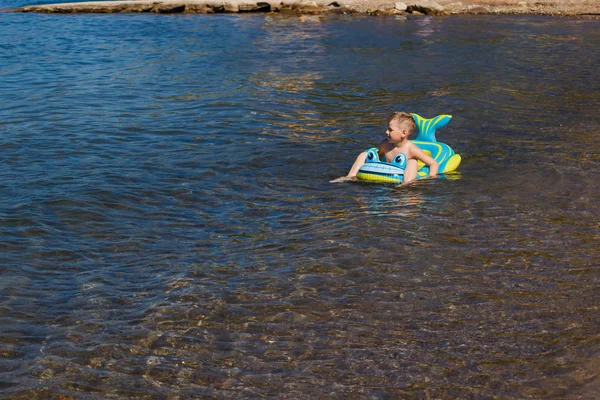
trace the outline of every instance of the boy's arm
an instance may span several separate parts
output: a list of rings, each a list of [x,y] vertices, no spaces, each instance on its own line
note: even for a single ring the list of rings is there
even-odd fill
[[[390,150],[390,145],[387,138],[383,140],[382,141],[378,147],[378,155],[380,159],[381,160],[384,156],[385,158],[385,153]]]
[[[433,177],[437,175],[439,166],[438,162],[430,156],[424,152],[416,145],[412,144],[411,149],[411,156],[413,156],[409,158],[414,158],[423,162],[429,166],[429,177]]]
[[[363,152],[358,155],[355,161],[347,175],[330,181],[332,183],[337,183],[346,181],[353,180],[356,176],[361,167],[365,164],[366,160],[367,152]]]
[[[347,175],[330,181],[332,183],[337,183],[355,179],[356,176],[361,167],[365,164],[366,160],[367,152],[365,151],[358,155],[355,161]],[[385,154],[385,143],[387,143],[387,138],[380,143],[379,148],[379,154]]]

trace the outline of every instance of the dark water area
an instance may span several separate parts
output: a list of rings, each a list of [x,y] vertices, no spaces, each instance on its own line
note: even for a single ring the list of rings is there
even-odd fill
[[[432,19],[283,17],[262,15],[71,15],[0,14],[0,398],[470,398],[593,399],[600,393],[600,294],[600,192],[597,176],[600,159],[600,20],[538,17],[460,16]],[[448,112],[454,119],[436,135],[464,157],[458,174],[402,187],[356,183],[330,184],[329,180],[345,174],[360,151],[382,140],[387,115],[399,109],[429,117]]]

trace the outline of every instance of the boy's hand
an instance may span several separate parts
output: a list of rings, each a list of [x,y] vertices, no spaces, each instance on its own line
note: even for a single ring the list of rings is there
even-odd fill
[[[352,176],[342,176],[344,177],[337,178],[333,180],[330,181],[330,183],[339,183],[343,182],[356,180],[356,177]]]

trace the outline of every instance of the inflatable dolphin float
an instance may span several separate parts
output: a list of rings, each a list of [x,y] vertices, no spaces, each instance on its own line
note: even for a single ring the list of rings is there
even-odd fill
[[[458,167],[461,161],[461,156],[455,153],[451,147],[444,143],[438,142],[435,135],[437,129],[441,128],[447,125],[453,116],[449,115],[439,115],[430,119],[423,118],[417,114],[411,113],[416,124],[417,136],[412,142],[438,162],[439,166],[439,174],[455,171]],[[360,169],[356,175],[357,179],[365,181],[378,182],[401,183],[404,179],[404,174],[407,160],[404,154],[399,154],[390,162],[380,160],[378,154],[378,148],[369,148],[367,152],[366,162]],[[418,166],[417,179],[423,178],[429,176],[429,167],[420,161],[418,161]]]

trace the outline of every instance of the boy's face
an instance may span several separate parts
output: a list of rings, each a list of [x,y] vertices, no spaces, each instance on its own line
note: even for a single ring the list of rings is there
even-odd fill
[[[388,128],[386,131],[387,138],[390,143],[400,143],[408,134],[408,130],[405,125],[397,121],[390,121],[388,124]]]

